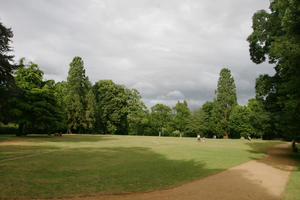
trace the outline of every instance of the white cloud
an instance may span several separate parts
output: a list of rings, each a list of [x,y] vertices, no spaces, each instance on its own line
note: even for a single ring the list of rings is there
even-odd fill
[[[184,96],[181,92],[177,90],[174,90],[170,92],[165,96],[173,98],[175,97],[176,98],[180,98],[178,99],[184,98]]]

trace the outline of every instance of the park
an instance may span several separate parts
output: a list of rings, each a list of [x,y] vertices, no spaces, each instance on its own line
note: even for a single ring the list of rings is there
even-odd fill
[[[214,2],[207,0],[167,0],[163,1],[133,0],[123,1],[113,0],[59,1],[12,0],[1,2],[0,10],[0,199],[133,200],[258,200],[300,200],[300,47],[300,0],[233,0]]]

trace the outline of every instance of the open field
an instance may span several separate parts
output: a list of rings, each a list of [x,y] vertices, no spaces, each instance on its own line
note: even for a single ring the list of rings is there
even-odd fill
[[[0,136],[0,199],[11,198],[54,198],[91,195],[145,191],[168,187],[180,184],[221,171],[249,160],[261,158],[270,147],[280,142],[277,141],[255,141],[250,142],[245,140],[216,140],[208,139],[206,143],[197,142],[195,138],[150,137],[142,136],[90,135],[65,135],[61,137],[51,137],[35,135],[24,138],[16,138],[12,136]]]

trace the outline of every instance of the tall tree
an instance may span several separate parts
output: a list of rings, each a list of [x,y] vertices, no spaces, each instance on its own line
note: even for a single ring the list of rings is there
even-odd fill
[[[66,81],[62,81],[55,84],[55,96],[57,100],[58,104],[61,109],[62,115],[62,121],[61,126],[59,131],[62,132],[66,132],[67,128],[67,113],[66,108],[65,99],[67,92],[67,83]]]
[[[90,132],[93,131],[96,119],[96,101],[95,96],[92,90],[91,88],[86,95],[86,101],[85,99],[86,104],[85,117],[85,121],[84,126],[85,130]]]
[[[300,135],[300,66],[300,1],[294,0],[274,0],[270,2],[270,12],[263,10],[256,12],[253,16],[252,34],[248,37],[251,60],[255,63],[259,64],[267,60],[271,63],[275,64],[275,69],[276,73],[272,76],[265,75],[260,77],[257,83],[257,98],[261,99],[264,103],[266,108],[271,114],[275,130],[283,133],[286,138],[294,138]]]
[[[273,132],[272,134],[274,135],[274,133],[273,130],[269,130],[271,129],[271,125],[270,123],[271,117],[269,112],[267,111],[266,110],[262,101],[257,99],[249,99],[248,102],[248,107],[250,110],[250,117],[249,121],[252,126],[254,130],[254,136],[257,137],[261,137],[270,139],[272,138],[270,134],[270,132]]]
[[[11,106],[8,102],[9,98],[16,94],[16,88],[13,75],[14,70],[16,70],[18,66],[12,63],[13,61],[14,56],[9,54],[12,50],[12,47],[10,46],[11,40],[12,36],[13,38],[13,33],[10,28],[6,28],[0,21],[0,94],[1,98],[0,105],[0,121],[4,122],[8,122],[10,120],[8,114],[9,114],[8,110]]]
[[[229,127],[228,120],[230,116],[230,114],[232,110],[237,104],[236,87],[234,82],[234,78],[231,76],[231,72],[228,68],[224,68],[220,71],[220,75],[217,86],[217,90],[215,91],[216,95],[215,104],[213,113],[214,119],[216,125],[216,129],[215,130],[218,135],[224,135],[224,138],[228,138],[229,132]]]
[[[239,138],[242,136],[246,138],[246,137],[250,136],[254,136],[254,130],[250,122],[250,117],[251,113],[250,109],[246,106],[238,106],[240,105],[236,106],[233,109],[229,119],[229,125],[230,133],[232,138]]]
[[[180,131],[180,133],[184,133],[186,129],[187,122],[191,114],[191,113],[189,109],[186,101],[184,99],[184,102],[182,103],[178,101],[174,108],[173,109],[175,112],[175,116],[174,123],[175,121],[176,130]]]
[[[129,94],[128,104],[129,108],[128,117],[129,130],[129,134],[136,135],[140,135],[144,134],[144,130],[149,123],[149,120],[147,116],[149,113],[145,105],[141,99],[141,96],[137,89],[132,89],[132,90],[126,89]]]
[[[214,102],[212,102],[206,101],[202,106],[200,110],[200,114],[202,123],[200,127],[200,131],[206,136],[208,137],[212,137],[214,135],[213,128],[213,121],[212,114],[214,110],[214,106],[215,106]]]
[[[19,135],[25,135],[29,132],[50,133],[54,131],[58,130],[61,125],[62,117],[61,108],[60,108],[55,95],[54,82],[53,80],[47,81],[43,81],[43,71],[40,70],[38,65],[31,62],[27,65],[23,64],[24,59],[21,59],[20,66],[15,75],[15,81],[20,90],[19,95],[14,97],[9,100],[15,105],[12,111],[14,117],[14,121],[19,124]]]
[[[191,137],[195,137],[199,134],[203,135],[204,134],[202,130],[203,130],[203,116],[200,110],[199,109],[197,110],[193,110],[189,116],[187,120],[186,125],[185,136]]]
[[[70,68],[68,73],[67,82],[67,92],[65,98],[65,102],[67,114],[67,133],[71,133],[73,131],[79,131],[84,129],[84,124],[86,115],[85,114],[86,105],[85,101],[88,90],[88,79],[85,74],[84,64],[82,58],[78,57],[74,57],[70,64]]]
[[[157,104],[151,107],[151,123],[153,127],[156,134],[161,133],[166,128],[168,123],[170,122],[171,116],[171,108],[166,105],[161,104]]]
[[[116,84],[110,80],[100,80],[93,86],[93,90],[95,95],[97,107],[96,105],[96,128],[97,132],[103,133],[108,134],[106,133],[117,134],[128,134],[128,124],[127,117],[129,110],[128,100],[129,98],[128,93],[124,86]]]
[[[8,53],[12,51],[12,47],[10,46],[11,40],[12,36],[13,38],[13,33],[10,28],[6,28],[0,21],[0,87],[1,91],[12,86],[14,83],[13,72],[17,67],[17,65],[13,64],[13,60],[14,56]]]

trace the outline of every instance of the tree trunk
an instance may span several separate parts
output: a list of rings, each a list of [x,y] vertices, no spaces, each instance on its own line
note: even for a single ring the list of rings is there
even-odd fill
[[[225,134],[223,137],[224,139],[228,139],[229,138],[228,135],[228,131],[226,129]]]
[[[225,135],[223,137],[224,139],[228,139],[228,134],[229,136],[228,131],[226,126]],[[227,118],[227,112],[225,108],[224,117],[226,124],[227,126],[227,120],[228,116]]]
[[[298,149],[296,145],[296,141],[294,140],[293,139],[292,146],[293,152],[297,153],[298,151]]]
[[[68,125],[67,128],[67,134],[72,134],[71,129],[71,125]]]
[[[25,135],[24,131],[25,127],[25,124],[24,123],[20,123],[19,125],[19,129],[17,134],[15,135],[17,136],[21,136]]]

